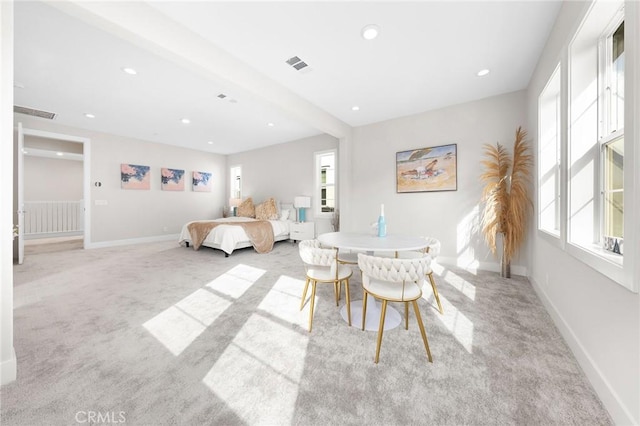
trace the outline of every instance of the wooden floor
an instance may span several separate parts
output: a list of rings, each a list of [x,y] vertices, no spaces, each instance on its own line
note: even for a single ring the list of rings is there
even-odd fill
[[[73,236],[71,237],[45,238],[29,240],[25,240],[25,255],[44,253],[83,249],[84,245],[83,236]]]

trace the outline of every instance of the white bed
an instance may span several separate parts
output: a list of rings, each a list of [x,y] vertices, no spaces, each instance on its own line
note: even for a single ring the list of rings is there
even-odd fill
[[[244,229],[240,226],[231,224],[227,225],[222,224],[217,226],[211,230],[201,245],[224,251],[226,258],[236,249],[252,247],[252,244]],[[273,228],[274,242],[288,240],[290,229],[291,217],[295,218],[295,212],[292,205],[288,205],[282,204],[282,211],[289,210],[290,212],[286,214],[286,218],[278,220],[269,220]],[[255,219],[244,217],[228,217],[211,220],[201,220],[189,222],[183,226],[179,239],[179,244],[188,247],[192,245],[192,241],[190,233],[188,229],[189,224],[195,222],[223,222],[236,223],[240,222],[257,221]]]

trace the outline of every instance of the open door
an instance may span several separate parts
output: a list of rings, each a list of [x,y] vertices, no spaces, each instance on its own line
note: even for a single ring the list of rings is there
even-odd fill
[[[23,264],[24,258],[24,177],[24,135],[22,125],[19,121],[18,126],[17,168],[18,193],[17,198],[18,233],[18,264]]]

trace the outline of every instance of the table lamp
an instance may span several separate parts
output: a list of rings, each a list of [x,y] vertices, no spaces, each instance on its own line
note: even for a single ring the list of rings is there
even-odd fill
[[[298,209],[298,222],[305,222],[306,218],[305,209],[311,207],[311,197],[305,196],[295,196],[294,199],[294,207]]]

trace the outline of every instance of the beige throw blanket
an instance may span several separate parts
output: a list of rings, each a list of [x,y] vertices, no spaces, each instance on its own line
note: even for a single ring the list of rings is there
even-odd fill
[[[212,229],[219,225],[226,225],[241,226],[249,238],[255,250],[259,253],[268,253],[273,249],[274,239],[273,229],[270,222],[261,220],[259,221],[237,222],[194,222],[189,224],[188,227],[194,249],[195,250],[199,249],[209,233]]]

